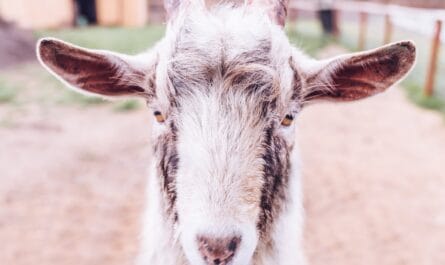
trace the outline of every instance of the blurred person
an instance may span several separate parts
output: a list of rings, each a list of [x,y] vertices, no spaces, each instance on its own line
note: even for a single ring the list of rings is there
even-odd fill
[[[318,0],[318,17],[319,17],[322,28],[325,35],[335,35],[337,31],[337,28],[335,22],[334,0]]]
[[[94,0],[76,0],[75,3],[77,8],[76,17],[76,24],[79,25],[97,24],[96,8],[96,1]]]

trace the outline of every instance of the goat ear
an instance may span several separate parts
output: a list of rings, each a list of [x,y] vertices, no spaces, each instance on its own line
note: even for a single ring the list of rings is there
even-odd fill
[[[346,55],[341,56],[327,61],[321,62],[313,69],[306,74],[306,84],[303,88],[303,93],[302,97],[305,103],[316,100],[350,101],[368,97],[378,93],[382,92],[404,77],[411,69],[414,64],[416,56],[416,49],[414,44],[409,41],[404,41],[398,43],[390,44],[374,50]]]
[[[150,71],[150,67],[138,62],[135,57],[104,51],[84,49],[53,38],[44,38],[39,41],[37,45],[37,56],[44,67],[62,81],[72,87],[82,91],[105,96],[140,96],[148,98],[152,96],[153,84],[148,75]]]

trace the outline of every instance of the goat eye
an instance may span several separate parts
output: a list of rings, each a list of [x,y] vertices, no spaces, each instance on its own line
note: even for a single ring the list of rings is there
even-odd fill
[[[161,112],[160,111],[156,111],[153,113],[157,121],[157,122],[162,123],[166,120],[165,119]]]
[[[293,121],[294,117],[292,115],[288,114],[284,117],[284,118],[281,123],[282,126],[286,126],[287,127],[291,125]]]

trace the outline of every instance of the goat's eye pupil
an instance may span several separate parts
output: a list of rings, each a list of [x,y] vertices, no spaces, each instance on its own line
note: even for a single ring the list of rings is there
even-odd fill
[[[156,111],[152,114],[154,114],[155,118],[157,121],[157,122],[161,123],[165,121],[165,119],[161,112],[160,111]]]
[[[281,123],[284,126],[289,126],[291,125],[294,118],[292,115],[288,114],[284,117],[284,118]]]

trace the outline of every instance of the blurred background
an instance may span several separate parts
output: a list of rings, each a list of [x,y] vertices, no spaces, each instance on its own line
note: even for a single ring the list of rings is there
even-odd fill
[[[83,46],[132,54],[144,51],[164,35],[163,0],[0,0],[0,243],[0,264],[9,265],[33,264],[40,265],[63,265],[131,264],[137,253],[144,199],[146,168],[151,156],[149,137],[152,116],[141,101],[134,100],[107,102],[98,98],[82,96],[67,89],[37,63],[34,51],[36,40],[41,37],[52,36]],[[402,82],[386,93],[357,103],[313,105],[304,110],[298,120],[299,125],[298,140],[301,146],[303,165],[306,218],[305,243],[309,264],[402,265],[445,265],[445,54],[444,50],[445,34],[442,24],[445,19],[445,0],[318,1],[303,1],[291,0],[286,30],[291,42],[314,57],[323,58],[347,52],[374,48],[393,41],[409,39],[415,41],[418,48],[417,64],[411,74]]]

